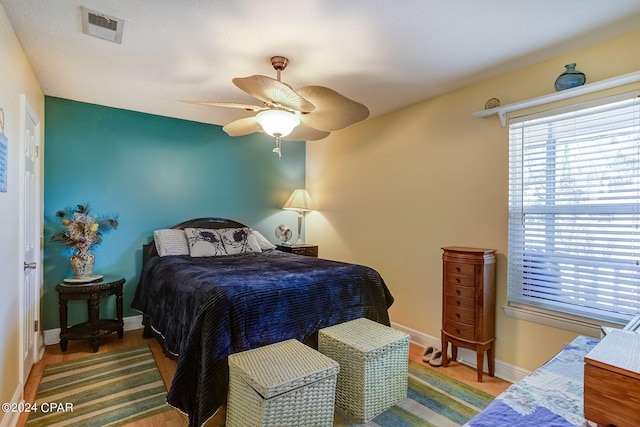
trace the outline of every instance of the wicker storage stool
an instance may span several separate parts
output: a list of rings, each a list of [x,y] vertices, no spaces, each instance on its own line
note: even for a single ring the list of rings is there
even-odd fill
[[[339,367],[338,363],[296,340],[286,341],[230,355],[228,359],[230,375],[226,420],[226,427],[277,426],[333,426],[336,380]]]
[[[408,369],[409,335],[364,318],[362,318],[319,330],[318,350],[339,363],[340,367],[337,382],[336,406],[357,423],[366,423],[387,409],[407,397]]]

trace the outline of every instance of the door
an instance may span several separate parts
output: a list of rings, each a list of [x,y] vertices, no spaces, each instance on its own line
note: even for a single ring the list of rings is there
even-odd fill
[[[22,153],[22,190],[21,235],[23,258],[22,293],[21,345],[23,366],[22,373],[22,383],[25,384],[33,364],[38,356],[39,340],[39,319],[41,271],[40,218],[40,159],[39,154],[40,140],[40,121],[23,94],[22,99],[22,137],[21,141]]]

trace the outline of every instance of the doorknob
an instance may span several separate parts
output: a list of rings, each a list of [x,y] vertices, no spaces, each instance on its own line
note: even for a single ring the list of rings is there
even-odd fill
[[[36,262],[32,262],[30,263],[24,262],[24,269],[36,269]]]

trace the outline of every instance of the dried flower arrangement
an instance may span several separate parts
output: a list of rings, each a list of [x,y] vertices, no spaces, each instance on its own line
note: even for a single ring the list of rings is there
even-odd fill
[[[57,233],[52,236],[51,241],[63,243],[75,250],[77,255],[81,256],[87,256],[90,246],[99,244],[102,240],[102,233],[110,229],[117,229],[118,221],[116,217],[97,216],[91,215],[91,209],[88,203],[78,204],[76,207],[58,211],[56,215],[65,229]]]

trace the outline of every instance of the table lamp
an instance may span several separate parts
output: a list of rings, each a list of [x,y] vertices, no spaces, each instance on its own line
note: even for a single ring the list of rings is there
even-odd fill
[[[315,207],[312,201],[308,192],[304,189],[296,189],[284,205],[282,209],[293,210],[298,210],[298,238],[294,245],[300,245],[305,243],[301,238],[301,233],[303,216],[303,212],[315,210]]]

